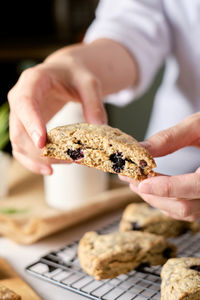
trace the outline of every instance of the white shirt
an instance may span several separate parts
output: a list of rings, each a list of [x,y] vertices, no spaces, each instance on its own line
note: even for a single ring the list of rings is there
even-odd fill
[[[110,38],[123,44],[133,55],[136,59],[139,66],[140,74],[140,84],[135,88],[129,88],[109,97],[109,101],[117,105],[124,105],[128,103],[145,92],[150,85],[156,73],[166,60],[166,68],[162,84],[157,93],[149,127],[147,132],[147,136],[176,124],[188,115],[200,110],[200,0],[101,0],[96,12],[96,18],[89,28],[85,37],[87,43],[99,38]],[[192,147],[187,147],[165,157],[157,159],[158,168],[157,171],[169,174],[178,174],[192,171],[200,165],[200,150]]]

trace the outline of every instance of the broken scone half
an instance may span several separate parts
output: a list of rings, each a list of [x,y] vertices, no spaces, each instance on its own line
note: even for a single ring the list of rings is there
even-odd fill
[[[93,167],[108,172],[115,173],[130,177],[139,180],[145,179],[149,174],[156,175],[152,170],[156,165],[151,155],[132,137],[115,128],[113,128],[107,125],[98,125],[83,123],[79,123],[63,126],[52,129],[47,135],[47,143],[42,154],[45,156],[63,160],[72,161],[85,165],[89,167]]]

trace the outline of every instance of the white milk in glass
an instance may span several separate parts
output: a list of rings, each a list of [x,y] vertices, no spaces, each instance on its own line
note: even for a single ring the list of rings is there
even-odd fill
[[[108,174],[98,170],[77,164],[73,163],[71,164],[57,164],[52,165],[54,173],[50,176],[44,176],[45,196],[47,204],[52,207],[63,210],[68,210],[85,205],[92,201],[93,197],[106,190],[108,185]],[[84,119],[81,104],[77,103],[70,102],[62,108],[47,124],[47,131],[55,127],[64,125],[69,124],[81,122],[85,122]]]

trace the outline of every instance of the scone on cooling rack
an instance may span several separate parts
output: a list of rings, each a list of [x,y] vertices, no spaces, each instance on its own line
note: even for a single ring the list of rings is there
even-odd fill
[[[115,173],[130,177],[139,180],[145,179],[150,174],[155,175],[152,169],[156,166],[154,160],[147,150],[140,146],[140,144],[132,137],[115,128],[113,128],[107,125],[98,125],[82,123],[61,126],[51,130],[47,135],[47,143],[43,152],[43,156],[70,161],[71,161],[85,165],[89,167],[93,167],[108,172]]]
[[[121,231],[143,231],[152,233],[160,235],[167,237],[175,237],[180,235],[190,230],[194,233],[199,231],[200,227],[198,222],[188,222],[174,219],[169,217],[165,215],[157,209],[155,209],[149,205],[145,203],[132,203],[127,206],[124,211],[120,222],[119,229]]]
[[[181,258],[177,258],[169,259],[162,269],[161,274],[162,283],[161,284],[161,300],[200,300],[200,258],[188,257],[183,257]]]
[[[176,247],[160,236],[148,233],[136,231],[131,232],[119,232],[108,234],[100,235],[96,232],[87,232],[82,238],[79,243],[78,254],[81,266],[86,273],[98,280],[110,278],[113,278],[123,273],[126,273],[134,269],[146,266],[162,265],[166,262],[168,258],[176,256]]]

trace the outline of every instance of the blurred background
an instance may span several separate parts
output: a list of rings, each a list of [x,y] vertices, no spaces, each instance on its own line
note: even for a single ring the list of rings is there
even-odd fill
[[[43,61],[45,57],[57,49],[63,46],[81,41],[87,28],[93,20],[96,6],[98,5],[98,0],[53,0],[15,1],[8,0],[6,1],[1,1],[0,16],[0,104],[7,102],[7,94],[10,89],[16,82],[22,71],[27,68]],[[117,127],[130,134],[139,140],[143,140],[148,123],[155,93],[162,77],[162,69],[158,74],[152,86],[139,101],[135,101],[125,107],[116,107],[112,105],[106,105],[109,117],[109,121],[110,125]],[[4,150],[10,152],[11,148],[8,142]]]

